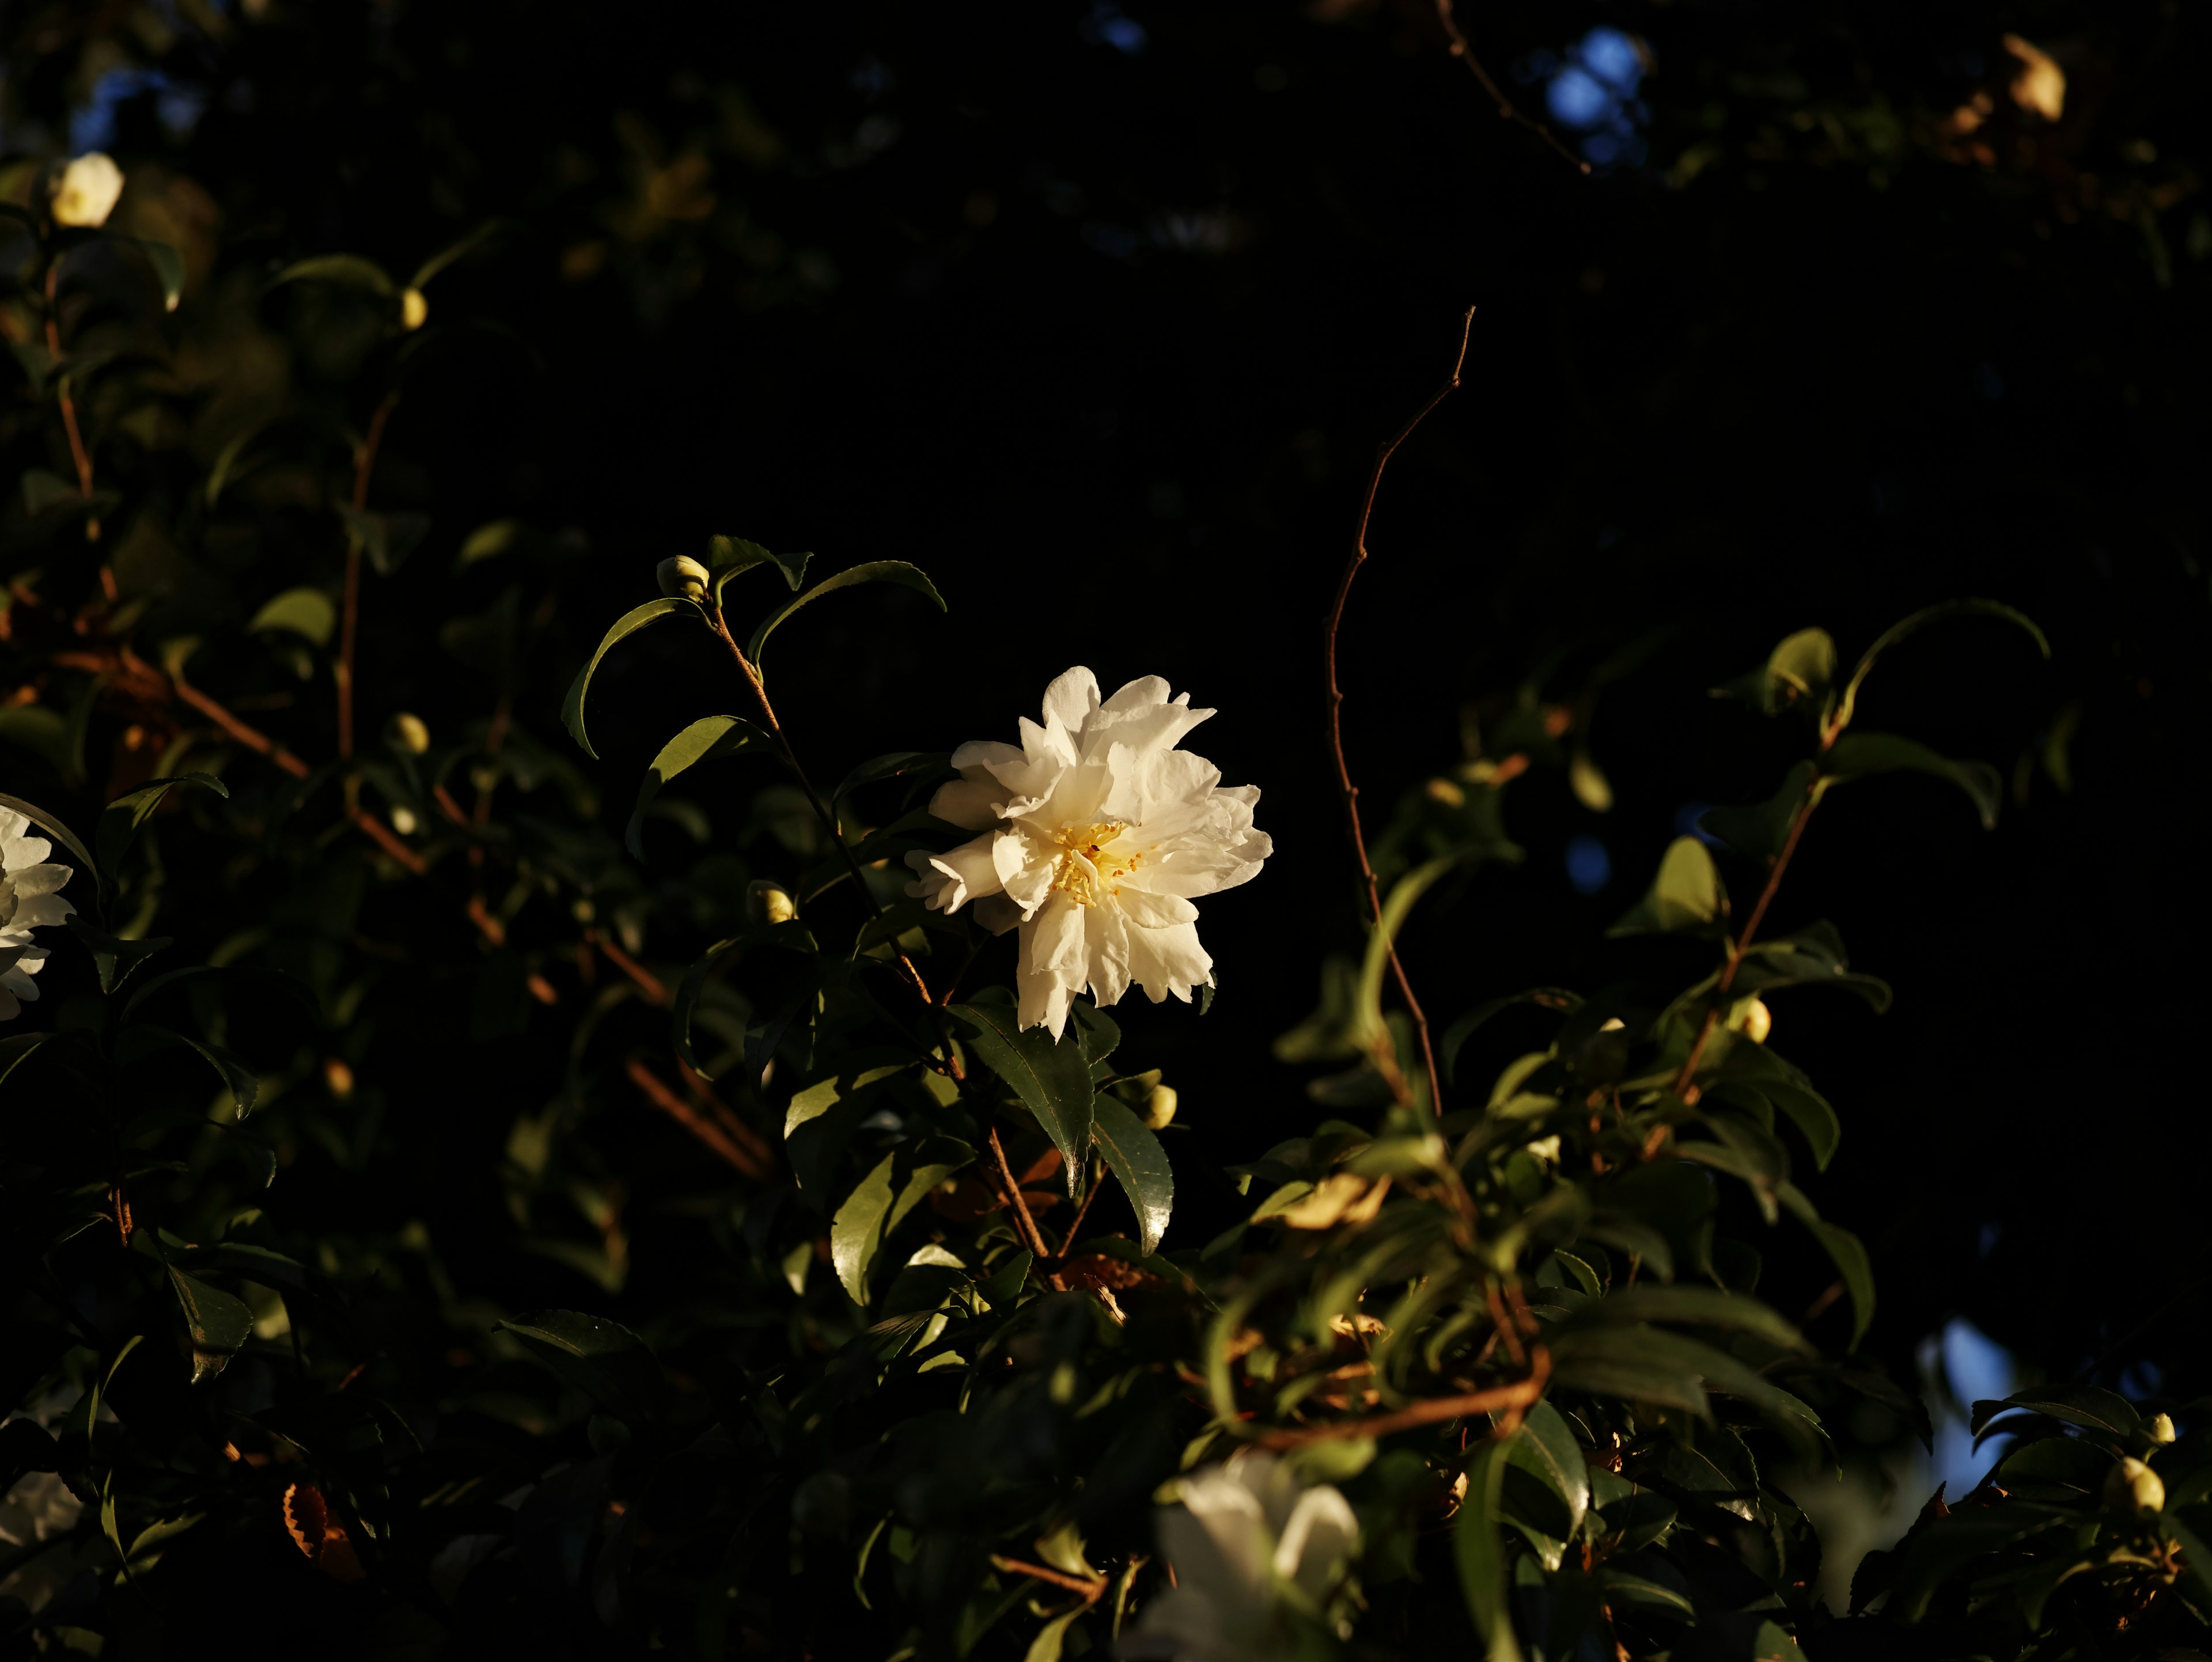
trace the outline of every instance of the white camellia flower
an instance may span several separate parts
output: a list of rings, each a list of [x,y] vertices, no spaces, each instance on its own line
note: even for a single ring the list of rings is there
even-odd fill
[[[116,163],[104,153],[93,152],[71,159],[53,184],[51,207],[53,222],[59,226],[94,229],[104,225],[118,200],[124,186],[125,176]]]
[[[1256,787],[1223,787],[1212,764],[1176,746],[1188,731],[1215,712],[1189,708],[1188,693],[1170,700],[1167,682],[1155,676],[1133,681],[1103,702],[1092,672],[1076,667],[1053,681],[1043,697],[1043,725],[1022,718],[1020,746],[986,740],[966,743],[951,758],[962,777],[935,793],[929,812],[981,837],[943,854],[911,851],[906,861],[920,876],[907,892],[948,913],[974,899],[978,921],[996,934],[1019,926],[1019,1023],[1062,1035],[1073,997],[1087,984],[1098,1006],[1114,1005],[1133,982],[1157,1004],[1170,994],[1184,1001],[1211,979],[1212,962],[1196,938],[1194,898],[1249,881],[1272,851],[1271,839],[1252,826]]]
[[[57,892],[72,876],[71,868],[45,862],[52,848],[46,839],[28,835],[32,823],[21,813],[0,806],[0,1021],[20,1014],[21,1001],[35,1001],[40,994],[32,978],[49,955],[46,948],[32,944],[31,932],[37,928],[58,925],[76,910],[73,905]]]
[[[1332,1486],[1303,1487],[1289,1467],[1265,1451],[1248,1450],[1181,1480],[1181,1504],[1159,1514],[1162,1552],[1175,1572],[1176,1586],[1149,1604],[1127,1655],[1178,1662],[1273,1662],[1284,1653],[1282,1608],[1288,1604],[1317,1617],[1358,1550],[1358,1519],[1341,1494]]]

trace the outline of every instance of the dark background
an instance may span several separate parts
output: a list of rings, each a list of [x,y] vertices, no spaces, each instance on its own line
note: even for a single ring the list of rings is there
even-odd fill
[[[1653,961],[1597,937],[1635,898],[1686,805],[1764,798],[1802,739],[1705,695],[1807,624],[1831,629],[1848,660],[1896,616],[1960,594],[2010,601],[2051,631],[2051,663],[1999,624],[1966,623],[1913,642],[1874,681],[1862,718],[1999,764],[2013,788],[1995,834],[1935,781],[1859,785],[1823,807],[1775,913],[1781,927],[1831,916],[1899,1000],[1886,1018],[1809,994],[1779,1001],[1774,1043],[1828,1090],[1847,1135],[1815,1196],[1874,1247],[1883,1306],[1873,1342],[1902,1370],[1917,1338],[1962,1313],[2042,1371],[2203,1388],[2202,810],[2207,672],[2203,449],[2188,418],[2206,374],[2203,19],[2179,4],[1484,6],[1474,46],[1513,96],[1542,103],[1513,69],[1609,23],[1649,46],[1633,158],[1585,175],[1498,113],[1419,3],[1115,7],[268,3],[257,12],[185,12],[157,40],[110,7],[7,5],[9,148],[53,144],[98,85],[118,157],[205,188],[215,284],[316,252],[358,251],[400,270],[494,216],[511,228],[430,290],[438,316],[497,320],[399,408],[378,472],[377,504],[430,514],[427,551],[368,602],[362,679],[434,721],[475,694],[398,623],[474,526],[504,514],[586,533],[593,553],[520,720],[554,742],[558,690],[601,621],[652,594],[653,562],[726,532],[843,564],[908,557],[939,582],[949,618],[893,590],[841,598],[770,654],[781,710],[819,776],[874,752],[1011,734],[1053,673],[1087,662],[1107,685],[1157,672],[1223,712],[1194,742],[1235,782],[1257,782],[1279,854],[1258,882],[1204,909],[1224,990],[1211,1016],[1126,1009],[1133,1043],[1182,1087],[1184,1196],[1172,1246],[1205,1239],[1235,1200],[1214,1169],[1306,1128],[1317,1113],[1266,1046],[1313,1004],[1320,953],[1355,942],[1350,868],[1321,744],[1320,616],[1349,547],[1367,458],[1440,380],[1474,304],[1466,383],[1403,451],[1383,490],[1346,641],[1348,744],[1372,812],[1458,759],[1462,709],[1535,677],[1562,697],[1609,651],[1664,630],[1652,656],[1600,701],[1591,743],[1618,801],[1599,817],[1542,771],[1508,794],[1524,867],[1491,869],[1407,934],[1410,969],[1437,1020],[1533,982],[1593,983]],[[526,1047],[456,1059],[395,1105],[393,1128],[438,1126],[453,1161],[411,1174],[433,1227],[465,1236],[509,1117],[479,1106],[538,1092]],[[611,819],[672,718],[733,705],[714,663],[656,645],[609,661],[598,706]],[[2014,107],[2005,31],[2025,33],[2066,66],[2069,102],[2055,126]],[[1600,837],[1614,875],[1595,896],[1570,885],[1561,849]],[[1470,1080],[1539,1028],[1471,1048]],[[1972,135],[1946,120],[1980,91],[1993,112]]]

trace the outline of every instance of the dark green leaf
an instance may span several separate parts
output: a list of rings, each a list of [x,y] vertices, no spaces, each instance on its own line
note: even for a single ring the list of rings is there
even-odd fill
[[[605,1318],[572,1312],[549,1309],[497,1323],[495,1329],[512,1333],[562,1378],[588,1396],[599,1408],[635,1427],[655,1416],[665,1401],[667,1387],[660,1367],[643,1342],[627,1329]]]
[[[199,1384],[218,1374],[252,1335],[254,1319],[250,1307],[240,1300],[170,1267],[169,1274],[185,1317],[193,1355],[192,1384]]]
[[[1510,1438],[1485,1440],[1468,1457],[1466,1468],[1468,1486],[1454,1528],[1454,1557],[1483,1662],[1521,1662],[1522,1653],[1514,1632],[1510,1606],[1510,1565],[1499,1527],[1504,1475],[1508,1463]]]
[[[760,624],[748,644],[747,654],[757,672],[762,672],[762,655],[766,639],[791,615],[826,594],[872,581],[890,582],[916,590],[945,610],[945,603],[925,575],[917,568],[904,561],[867,562],[832,575],[795,597]]]
[[[1853,1307],[1853,1329],[1848,1348],[1855,1351],[1869,1325],[1875,1309],[1875,1288],[1869,1259],[1863,1245],[1851,1232],[1821,1220],[1810,1200],[1792,1184],[1785,1183],[1779,1185],[1776,1193],[1782,1204],[1797,1216],[1823,1245],[1840,1274]]]
[[[695,764],[738,753],[774,754],[774,746],[768,734],[746,720],[726,715],[703,717],[689,724],[657,752],[644,777],[625,832],[625,844],[635,857],[644,858],[640,836],[646,813],[655,797],[669,781]]]
[[[1523,1418],[1522,1434],[1513,1440],[1512,1461],[1536,1471],[1559,1497],[1568,1514],[1569,1535],[1578,1530],[1591,1502],[1589,1470],[1580,1447],[1564,1415],[1549,1401],[1540,1401],[1529,1409]]]
[[[173,943],[173,937],[158,936],[128,941],[111,935],[94,925],[79,912],[64,920],[65,925],[91,953],[103,992],[112,992],[125,983],[141,963]]]
[[[1173,1172],[1158,1139],[1133,1111],[1110,1095],[1102,1094],[1095,1098],[1093,1134],[1097,1146],[1129,1197],[1139,1223],[1139,1251],[1147,1257],[1156,1251],[1170,1219],[1174,1193]]]
[[[1994,829],[2002,799],[2002,777],[1995,767],[1984,762],[1954,760],[1913,740],[1890,734],[1851,733],[1839,738],[1821,760],[1820,769],[1825,782],[1838,783],[1899,770],[1918,771],[1948,780],[1960,787],[1972,801],[1985,830]]]
[[[338,253],[309,258],[287,267],[270,280],[270,288],[297,281],[323,282],[385,298],[394,296],[398,289],[381,266],[364,258],[352,254]]]
[[[1641,933],[1683,934],[1716,938],[1725,932],[1729,910],[1727,894],[1710,853],[1699,837],[1678,837],[1667,849],[1654,882],[1644,898],[1607,932],[1613,937]]]
[[[2002,603],[1979,598],[1968,598],[1936,604],[1914,613],[1889,628],[1863,654],[1844,691],[1833,723],[1838,730],[1848,726],[1853,715],[1858,690],[1876,661],[1889,648],[1930,624],[1966,616],[1988,616],[2014,624],[2031,635],[2045,660],[2051,657],[2050,643],[2039,627],[2025,614]]]
[[[1507,1008],[1525,1003],[1562,1013],[1572,1013],[1583,1005],[1582,996],[1568,989],[1540,987],[1486,1001],[1462,1015],[1445,1030],[1439,1044],[1439,1062],[1448,1082],[1452,1080],[1457,1054],[1474,1032]],[[1279,1054],[1283,1041],[1278,1041],[1277,1050]]]
[[[854,767],[836,787],[830,799],[833,807],[853,790],[863,785],[886,779],[908,777],[949,770],[948,752],[898,752],[874,758]]]
[[[420,289],[441,271],[495,235],[510,228],[511,222],[494,218],[477,227],[424,261],[417,269],[410,281],[409,287]]]
[[[173,788],[185,784],[199,785],[228,800],[229,788],[215,776],[200,771],[153,780],[108,804],[98,823],[95,832],[100,866],[111,874],[117,872],[121,860],[139,829]]]
[[[951,1137],[931,1137],[916,1148],[902,1148],[884,1156],[836,1211],[830,1233],[832,1263],[843,1287],[856,1305],[867,1305],[866,1272],[884,1241],[904,1218],[932,1190],[975,1158],[972,1147]]]
[[[795,592],[801,587],[811,553],[777,556],[761,545],[740,539],[717,535],[710,539],[708,565],[714,598],[718,607],[722,604],[724,587],[732,578],[758,565],[773,564],[783,574],[789,589]]]
[[[1790,831],[1815,782],[1814,764],[1806,760],[1794,765],[1774,795],[1765,803],[1744,807],[1724,807],[1710,810],[1698,819],[1698,827],[1747,857],[1764,862],[1774,860],[1787,843]]]
[[[198,1053],[214,1068],[232,1096],[238,1117],[242,1120],[252,1111],[258,1096],[258,1080],[240,1058],[221,1045],[149,1024],[140,1023],[126,1029],[116,1045],[117,1062],[126,1065],[166,1048],[185,1048]]]
[[[2131,1443],[2142,1437],[2142,1421],[2132,1404],[2114,1392],[2093,1385],[2062,1383],[2025,1389],[2002,1401],[1978,1401],[1972,1404],[1969,1428],[1978,1437],[1995,1418],[2004,1413],[2021,1409],[2040,1414],[2094,1434]]]
[[[1090,1069],[1078,1036],[1069,1032],[1056,1043],[1042,1027],[1020,1031],[1017,1009],[1010,1005],[962,1004],[949,1008],[969,1030],[969,1048],[1032,1113],[1063,1155],[1063,1172],[1072,1196],[1077,1174],[1091,1148],[1094,1094]]]
[[[1764,666],[1715,691],[1717,696],[1738,697],[1765,715],[1801,709],[1816,719],[1825,718],[1833,703],[1837,654],[1833,641],[1826,631],[1816,628],[1797,631],[1778,644]]]
[[[704,626],[706,616],[696,602],[679,597],[663,597],[636,607],[619,618],[607,631],[586,664],[579,672],[564,697],[562,711],[562,722],[577,744],[595,760],[598,755],[587,737],[585,718],[585,705],[590,681],[599,663],[611,648],[624,638],[669,616],[685,612]]]
[[[1664,1286],[1640,1285],[1615,1290],[1611,1295],[1590,1302],[1561,1324],[1562,1331],[1617,1322],[1656,1322],[1707,1327],[1751,1333],[1783,1349],[1802,1348],[1802,1337],[1787,1320],[1759,1301],[1712,1288],[1692,1285]]]

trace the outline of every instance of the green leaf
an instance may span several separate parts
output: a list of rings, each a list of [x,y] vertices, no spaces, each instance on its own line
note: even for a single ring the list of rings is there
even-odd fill
[[[707,617],[696,602],[679,597],[663,597],[635,608],[617,621],[602,639],[590,660],[578,673],[564,697],[562,710],[562,723],[587,756],[598,760],[598,752],[592,748],[586,730],[585,705],[591,679],[609,649],[624,638],[667,617],[685,612],[705,627]]]
[[[1607,930],[1609,937],[1643,933],[1681,934],[1716,937],[1724,933],[1729,908],[1725,889],[1709,851],[1699,837],[1683,836],[1669,845],[1653,884],[1643,900]]]
[[[149,238],[118,236],[115,240],[135,244],[148,259],[161,291],[165,310],[173,312],[180,301],[185,274],[184,261],[179,251],[168,243]]]
[[[309,258],[287,267],[270,281],[270,289],[298,281],[324,282],[390,299],[398,289],[381,266],[361,256],[339,253]]]
[[[1795,1326],[1760,1301],[1715,1288],[1688,1284],[1672,1286],[1640,1285],[1618,1289],[1603,1299],[1592,1300],[1560,1324],[1563,1331],[1618,1322],[1659,1322],[1715,1328],[1753,1334],[1783,1349],[1802,1349],[1805,1342]]]
[[[1348,1038],[1358,1047],[1369,1050],[1390,1041],[1381,1008],[1382,989],[1392,943],[1412,908],[1425,892],[1459,862],[1459,855],[1447,855],[1428,861],[1407,872],[1393,886],[1383,903],[1378,922],[1370,932],[1353,1001]]]
[[[747,655],[757,673],[763,673],[762,654],[766,640],[788,617],[826,594],[872,581],[889,582],[908,587],[926,595],[944,611],[947,606],[928,578],[917,568],[904,561],[867,562],[832,575],[795,597],[760,624],[748,644]]]
[[[1662,1584],[1607,1565],[1601,1565],[1596,1574],[1608,1607],[1648,1617],[1655,1616],[1687,1622],[1695,1619],[1695,1607],[1685,1595]]]
[[[1953,760],[1916,741],[1893,734],[1847,734],[1838,740],[1820,761],[1824,782],[1833,784],[1899,770],[1919,771],[1955,782],[1974,804],[1984,830],[1994,830],[2002,799],[2002,779],[1996,768],[1984,762]]]
[[[64,920],[65,927],[91,953],[102,991],[112,993],[125,983],[142,962],[174,943],[174,937],[157,936],[127,941],[106,934],[78,912]]]
[[[754,926],[715,943],[688,968],[671,1002],[672,1044],[684,1063],[710,1081],[716,1077],[703,1068],[694,1050],[691,1035],[692,1018],[708,981],[721,960],[732,952],[748,946],[769,945],[812,957],[819,948],[807,924],[795,919],[771,925]]]
[[[254,1318],[245,1301],[186,1275],[171,1266],[168,1272],[185,1315],[193,1352],[192,1384],[198,1385],[220,1373],[230,1358],[243,1348],[252,1330]]]
[[[1778,644],[1764,666],[1715,691],[1717,696],[1736,697],[1767,715],[1794,709],[1803,709],[1818,719],[1825,719],[1833,703],[1837,654],[1833,641],[1826,631],[1816,628],[1797,631]]]
[[[380,576],[388,577],[395,574],[420,544],[429,527],[428,517],[418,514],[371,512],[341,505],[337,510],[353,544],[368,557],[371,565]]]
[[[1139,1223],[1139,1250],[1146,1257],[1156,1251],[1170,1219],[1174,1193],[1173,1171],[1159,1140],[1133,1111],[1112,1096],[1103,1093],[1095,1099],[1093,1135],[1097,1148],[1129,1197]]]
[[[1972,1404],[1969,1428],[1978,1438],[1992,1421],[2005,1413],[2024,1409],[2081,1428],[2087,1431],[2132,1444],[2143,1437],[2142,1421],[2132,1403],[2112,1391],[2093,1385],[2061,1383],[2025,1389],[2001,1401],[1978,1401]]]
[[[1800,1219],[1824,1247],[1840,1274],[1853,1307],[1853,1327],[1848,1350],[1856,1351],[1874,1315],[1875,1292],[1870,1262],[1863,1245],[1853,1233],[1820,1219],[1811,1201],[1792,1184],[1784,1182],[1776,1191],[1781,1203]]]
[[[279,593],[263,606],[247,625],[250,633],[270,630],[283,630],[305,638],[317,647],[327,647],[337,621],[337,607],[329,596],[319,588],[302,587]]]
[[[1562,1013],[1571,1013],[1583,1006],[1583,997],[1569,989],[1542,987],[1488,1001],[1462,1015],[1445,1030],[1439,1044],[1440,1062],[1447,1082],[1452,1081],[1457,1055],[1468,1038],[1487,1021],[1509,1008],[1525,1003]],[[1279,1056],[1283,1044],[1279,1039],[1276,1049]]]
[[[768,734],[750,721],[731,715],[712,715],[690,722],[660,749],[647,769],[625,831],[624,843],[634,856],[643,859],[641,835],[647,811],[660,790],[674,777],[696,764],[743,752],[772,754],[775,747]]]
[[[917,1148],[896,1149],[884,1157],[841,1205],[832,1221],[831,1260],[842,1284],[856,1305],[867,1305],[866,1272],[882,1245],[903,1218],[939,1184],[974,1160],[971,1146],[950,1137],[929,1137]]]
[[[1526,1411],[1521,1435],[1513,1440],[1512,1462],[1538,1472],[1562,1501],[1568,1513],[1570,1537],[1579,1529],[1590,1504],[1590,1478],[1582,1451],[1564,1415],[1550,1402],[1540,1400]]]
[[[511,1332],[558,1374],[583,1392],[603,1410],[635,1427],[656,1416],[666,1401],[666,1379],[651,1351],[634,1332],[603,1317],[550,1309],[495,1323],[494,1330]]]
[[[27,801],[0,793],[0,807],[13,810],[60,842],[79,862],[80,869],[98,882],[100,879],[99,868],[89,849],[62,821]]]
[[[723,588],[732,578],[758,565],[773,564],[781,572],[790,590],[796,592],[801,587],[811,553],[804,552],[793,555],[777,555],[760,545],[741,539],[717,535],[710,539],[708,564],[714,599],[718,608],[723,604]]]
[[[2003,603],[1980,598],[1966,598],[1933,605],[1909,616],[1886,631],[1863,655],[1843,693],[1832,725],[1838,732],[1850,725],[1860,686],[1881,656],[1896,644],[1931,624],[1966,616],[1987,616],[2010,622],[2027,632],[2046,661],[2051,656],[2050,643],[2041,630],[2026,614]]]
[[[408,286],[420,289],[441,271],[509,226],[510,222],[495,218],[477,227],[426,260],[418,267]]]
[[[127,1028],[116,1045],[116,1057],[118,1063],[128,1064],[166,1048],[185,1048],[198,1053],[213,1067],[233,1098],[237,1117],[242,1121],[252,1111],[258,1096],[258,1080],[238,1056],[221,1045],[143,1022]]]
[[[1032,1112],[1063,1156],[1063,1172],[1072,1197],[1077,1173],[1091,1144],[1094,1093],[1090,1068],[1077,1035],[1070,1032],[1056,1042],[1042,1028],[1020,1031],[1017,1008],[1011,1005],[951,1005],[949,1011],[970,1030],[969,1049]]]
[[[1510,1607],[1510,1564],[1499,1527],[1503,1483],[1511,1437],[1484,1440],[1468,1457],[1466,1470],[1468,1487],[1454,1529],[1454,1555],[1461,1585],[1485,1662],[1522,1662],[1522,1653],[1514,1633]]]
[[[834,790],[830,800],[833,807],[852,791],[865,784],[894,777],[904,777],[940,770],[949,770],[949,752],[899,752],[880,756],[861,764],[850,771]]]
[[[1698,821],[1699,828],[1747,857],[1765,862],[1776,859],[1786,843],[1790,828],[1808,795],[1815,787],[1814,764],[1805,760],[1794,765],[1774,795],[1765,803],[1742,807],[1724,807],[1709,810]]]
[[[174,787],[188,784],[200,786],[227,800],[230,794],[225,783],[210,774],[197,772],[153,780],[108,804],[97,824],[95,834],[101,867],[111,874],[116,873],[138,830]]]

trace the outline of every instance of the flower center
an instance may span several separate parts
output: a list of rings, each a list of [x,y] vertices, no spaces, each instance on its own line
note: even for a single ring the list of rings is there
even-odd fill
[[[1119,850],[1114,845],[1129,827],[1122,822],[1104,822],[1085,826],[1065,828],[1054,837],[1060,851],[1055,857],[1052,889],[1066,892],[1080,905],[1091,906],[1118,892],[1118,881],[1137,868],[1144,856],[1140,850]]]

